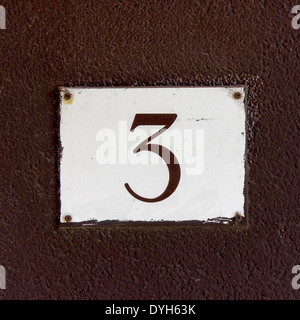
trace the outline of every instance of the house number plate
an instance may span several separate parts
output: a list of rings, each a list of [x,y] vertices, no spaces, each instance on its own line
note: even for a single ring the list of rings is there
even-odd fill
[[[60,167],[60,180],[61,224],[78,223],[82,225],[92,225],[101,222],[154,222],[163,221],[177,222],[192,221],[228,224],[237,216],[244,217],[245,154],[245,87],[187,87],[113,88],[60,88],[60,136],[61,144]]]

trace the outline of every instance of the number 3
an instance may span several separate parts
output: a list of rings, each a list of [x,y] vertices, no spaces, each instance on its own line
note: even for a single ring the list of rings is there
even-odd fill
[[[170,150],[160,145],[154,144],[149,144],[150,141],[155,138],[161,134],[171,126],[177,118],[177,114],[136,114],[133,122],[130,131],[132,131],[139,126],[148,125],[164,125],[164,127],[154,134],[146,139],[135,148],[133,152],[138,153],[142,151],[148,151],[153,152],[158,155],[164,160],[167,165],[169,172],[169,181],[167,186],[164,192],[160,196],[151,199],[142,197],[135,193],[131,188],[128,183],[125,183],[125,187],[131,195],[139,200],[146,202],[158,202],[163,200],[169,197],[176,189],[179,183],[181,173],[177,158],[175,156]]]

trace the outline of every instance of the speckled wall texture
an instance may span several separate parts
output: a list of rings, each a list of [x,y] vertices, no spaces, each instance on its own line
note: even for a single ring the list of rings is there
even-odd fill
[[[0,265],[5,266],[7,274],[7,290],[0,290],[1,299],[260,299],[299,299],[300,292],[291,288],[292,266],[300,264],[299,179],[299,136],[300,30],[293,29],[291,23],[295,1],[181,0],[82,1],[78,0],[49,1],[43,0],[2,0],[0,4],[6,8],[6,30],[0,30],[0,133],[0,179],[1,183],[0,204]],[[57,162],[57,105],[56,91],[59,86],[145,86],[160,86],[231,85],[244,84],[248,86],[248,139],[247,143],[249,180],[247,193],[249,222],[249,229],[229,228],[154,228],[60,229],[55,225],[59,208]]]

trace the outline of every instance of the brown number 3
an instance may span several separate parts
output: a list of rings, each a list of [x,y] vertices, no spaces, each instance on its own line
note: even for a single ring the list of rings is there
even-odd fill
[[[177,159],[173,153],[168,149],[160,145],[154,144],[149,144],[150,141],[155,138],[161,134],[171,126],[177,118],[177,114],[136,114],[133,122],[130,131],[132,131],[139,126],[148,125],[164,125],[164,127],[154,134],[146,139],[135,148],[133,152],[138,153],[142,151],[148,151],[153,152],[158,155],[164,160],[168,167],[169,173],[169,181],[167,186],[163,193],[159,196],[151,199],[142,197],[135,193],[131,188],[128,183],[125,183],[125,187],[131,195],[139,200],[146,202],[158,202],[163,200],[169,197],[176,189],[179,183],[180,179],[181,170]]]

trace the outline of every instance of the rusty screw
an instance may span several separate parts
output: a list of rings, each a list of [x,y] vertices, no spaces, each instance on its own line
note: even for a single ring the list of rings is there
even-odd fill
[[[240,99],[242,96],[243,95],[239,92],[235,92],[233,95],[233,98],[236,99]]]
[[[238,225],[242,220],[242,216],[237,212],[235,215],[234,219],[235,223],[235,225]]]
[[[66,215],[64,218],[65,222],[67,222],[67,223],[71,222],[72,218],[70,215]]]
[[[66,101],[70,100],[72,96],[70,92],[68,91],[67,90],[64,94],[64,98]]]

